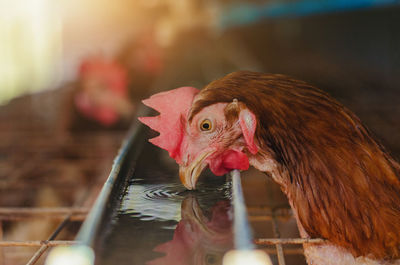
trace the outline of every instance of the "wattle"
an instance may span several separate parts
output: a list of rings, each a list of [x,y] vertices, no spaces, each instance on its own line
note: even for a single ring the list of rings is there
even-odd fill
[[[225,174],[234,169],[243,170],[247,170],[249,167],[249,162],[248,158],[243,152],[235,150],[228,150],[223,153],[223,154],[216,158],[212,159],[210,163],[209,164],[210,169],[215,175],[220,176]]]

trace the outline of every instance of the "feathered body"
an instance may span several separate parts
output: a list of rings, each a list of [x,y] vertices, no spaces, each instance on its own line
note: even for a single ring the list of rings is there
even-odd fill
[[[325,239],[330,243],[319,245],[305,245],[305,253],[310,264],[400,264],[400,166],[372,136],[368,130],[353,113],[324,92],[304,82],[281,75],[264,74],[244,71],[233,73],[211,83],[194,96],[192,104],[185,120],[189,125],[205,109],[224,103],[225,130],[239,132],[219,139],[236,138],[226,142],[226,147],[235,146],[234,150],[239,150],[247,156],[250,165],[271,175],[280,185],[283,191],[287,196],[295,214],[302,237],[321,238]],[[240,113],[244,108],[251,112],[256,120],[254,142],[257,148],[256,152],[250,150],[245,130],[235,130]],[[233,101],[239,102],[236,108],[230,107]],[[183,152],[188,148],[182,147]]]

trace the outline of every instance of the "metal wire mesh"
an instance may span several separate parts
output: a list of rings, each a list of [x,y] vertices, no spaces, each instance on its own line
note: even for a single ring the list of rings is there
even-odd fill
[[[259,250],[261,249],[270,255],[274,264],[285,265],[305,265],[306,261],[304,256],[303,243],[324,243],[323,239],[305,239],[300,237],[296,222],[287,200],[281,191],[279,186],[270,178],[253,169],[242,173],[242,183],[250,222],[254,232],[254,242]]]
[[[1,110],[0,121],[0,127],[4,129],[0,133],[0,264],[41,264],[50,247],[62,245],[71,245],[77,243],[73,239],[77,230],[69,231],[68,226],[72,224],[78,224],[84,220],[91,206],[106,178],[118,149],[122,141],[124,134],[120,132],[92,132],[59,137],[55,132],[32,121],[32,116],[25,112],[19,115],[13,112],[22,109],[12,106],[14,110],[10,112],[14,118],[14,124],[10,124],[10,119]],[[250,223],[258,223],[271,228],[272,233],[268,234],[258,233],[256,228],[254,242],[258,248],[277,258],[278,265],[290,264],[287,260],[289,256],[303,255],[302,243],[322,243],[321,239],[302,239],[297,236],[291,237],[281,232],[279,223],[291,223],[296,226],[286,200],[276,196],[277,190],[261,190],[262,196],[269,195],[264,198],[250,187],[261,187],[256,182],[249,185],[245,184],[243,188],[246,196],[247,208]],[[35,223],[50,224],[51,229],[40,235],[39,239],[9,238],[8,233],[15,224],[22,223],[26,224]],[[55,200],[52,196],[39,199],[41,192],[49,189],[51,194],[60,194]],[[17,251],[28,248],[32,251]],[[261,205],[258,201],[267,202]],[[246,175],[243,180],[250,179]],[[53,200],[58,202],[48,203]],[[254,171],[248,174],[254,175]]]
[[[15,222],[38,219],[59,221],[59,225],[53,230],[50,236],[41,240],[5,240],[1,237],[0,246],[0,257],[4,263],[1,264],[7,264],[6,256],[4,250],[10,247],[39,247],[37,251],[31,256],[26,258],[26,264],[39,264],[41,256],[47,253],[48,249],[54,246],[65,245],[71,245],[78,242],[71,240],[62,240],[56,238],[69,223],[74,221],[79,222],[84,220],[89,209],[90,203],[93,199],[87,198],[83,199],[79,202],[75,202],[71,207],[0,207],[0,223],[8,222]],[[249,222],[268,222],[272,224],[273,233],[273,237],[269,238],[258,237],[257,232],[255,235],[256,238],[254,242],[259,248],[271,255],[276,255],[278,260],[279,265],[287,264],[284,258],[291,255],[303,255],[301,244],[306,243],[320,243],[324,241],[317,239],[285,238],[281,238],[278,222],[287,222],[293,218],[291,212],[288,208],[288,204],[283,204],[277,207],[273,208],[267,205],[248,205],[249,217]],[[9,181],[9,188],[13,185],[18,189],[30,188],[29,185],[22,184],[18,182]],[[96,197],[96,187],[91,191],[86,191],[87,197]],[[27,170],[24,175],[19,176],[22,181],[31,171]],[[284,245],[298,245],[294,248],[284,248]],[[81,167],[82,161],[77,164],[81,169],[86,167]]]
[[[42,264],[48,249],[54,246],[75,244],[75,236],[80,224],[85,218],[110,169],[114,158],[124,136],[124,132],[61,132],[57,130],[57,124],[60,117],[60,101],[64,95],[62,91],[56,91],[18,99],[5,106],[0,107],[0,264],[10,265],[29,264]]]
[[[26,223],[42,221],[43,223],[54,222],[59,222],[48,238],[44,233],[41,240],[26,240],[22,239],[10,240],[4,237],[8,234],[3,229],[0,235],[0,250],[0,264],[12,264],[25,258],[25,252],[32,252],[30,251],[24,251],[20,252],[24,258],[18,258],[16,248],[29,247],[40,247],[28,260],[26,264],[38,264],[41,256],[51,247],[61,245],[70,245],[76,243],[74,240],[58,240],[57,238],[61,232],[65,231],[67,226],[74,222],[80,222],[84,220],[91,204],[101,186],[102,181],[98,180],[98,185],[94,185],[89,189],[88,185],[81,192],[80,196],[72,196],[75,198],[68,198],[68,201],[76,200],[71,207],[35,207],[33,202],[31,207],[16,207],[19,205],[11,205],[14,207],[0,207],[0,221],[2,224],[6,223],[8,228],[12,228],[15,223],[22,222]],[[7,192],[2,192],[3,196],[10,193],[19,194],[40,193],[40,187],[43,183],[40,179],[36,177],[37,185],[31,185],[29,180],[26,182],[34,172],[36,168],[49,162],[43,159],[42,161],[36,161],[36,167],[28,166],[18,172],[19,176],[10,173],[9,178],[2,178],[2,190]],[[46,181],[46,185],[51,187],[54,192],[60,191],[67,194],[73,190],[76,185],[68,180],[68,186],[57,178],[57,173],[53,176],[56,180],[52,183]],[[85,164],[81,161],[72,165],[81,171],[91,167],[95,160]],[[56,173],[60,171],[56,169],[63,163],[55,163],[48,169],[52,172]],[[75,234],[71,234],[69,230],[66,238],[73,238]],[[91,146],[93,152],[97,152],[95,146]],[[115,154],[118,146],[114,146],[113,154]],[[112,155],[108,160],[109,165],[112,161]],[[35,179],[31,181],[35,184]],[[78,180],[77,185],[81,184]],[[67,163],[72,161],[63,161]],[[32,191],[34,188],[36,192]]]
[[[95,140],[91,146],[85,142],[85,147],[74,149],[82,156],[82,149],[89,148],[97,157],[93,159],[65,159],[58,158],[56,162],[46,159],[46,152],[50,155],[57,147],[46,149],[36,147],[37,142],[32,141],[33,145],[25,145],[24,150],[39,148],[42,158],[19,168],[15,165],[11,166],[13,158],[18,161],[18,153],[9,156],[1,162],[8,163],[10,175],[6,172],[1,178],[2,197],[0,211],[0,224],[7,224],[8,230],[12,229],[15,223],[21,222],[26,223],[42,221],[42,223],[59,222],[48,237],[43,233],[41,240],[18,239],[14,240],[7,239],[7,232],[2,228],[0,235],[0,264],[17,264],[14,262],[28,258],[25,264],[39,264],[40,258],[50,247],[62,245],[70,245],[76,243],[72,240],[56,239],[63,231],[68,239],[76,236],[69,231],[65,232],[68,225],[84,221],[90,206],[96,196],[107,173],[106,168],[102,171],[89,171],[98,163],[104,163],[111,166],[112,160],[118,148],[118,144],[109,147],[110,156],[104,157],[98,156],[100,151]],[[64,197],[73,197],[65,200],[59,200],[61,205],[72,203],[70,207],[66,206],[42,207],[35,207],[35,202],[29,203],[22,202],[20,206],[14,202],[10,207],[6,207],[9,200],[5,196],[20,196],[28,199],[40,196],[42,186],[50,187],[52,193],[62,192]],[[89,176],[90,181],[82,189],[81,181],[74,181],[72,176],[63,179],[62,174],[73,174],[78,172],[78,178],[82,173],[88,175],[96,174],[98,179],[94,176]],[[17,247],[40,247],[30,258],[25,256],[27,251],[18,252]],[[68,166],[67,170],[63,170],[64,165]],[[80,189],[77,195],[74,189]],[[26,204],[32,207],[20,207]],[[19,252],[23,258],[17,257]],[[45,173],[38,175],[38,171]],[[24,136],[32,138],[29,134]],[[22,157],[27,153],[21,153]],[[68,172],[68,168],[74,170]],[[43,200],[51,199],[51,197]]]
[[[0,207],[0,223],[7,223],[39,219],[59,221],[59,225],[53,230],[50,236],[46,238],[43,236],[42,240],[5,240],[2,236],[0,243],[0,258],[3,264],[7,264],[7,256],[4,251],[11,247],[39,247],[35,253],[31,256],[26,258],[26,264],[39,264],[41,256],[47,253],[48,249],[54,246],[65,245],[71,245],[78,242],[71,240],[62,240],[56,238],[70,222],[80,222],[84,220],[91,204],[87,201],[93,201],[93,199],[86,198],[86,202],[75,203],[70,207]],[[268,222],[272,224],[273,233],[273,237],[269,238],[258,237],[256,232],[256,238],[254,242],[259,248],[271,255],[276,255],[279,265],[287,264],[284,258],[291,255],[303,255],[302,243],[320,243],[324,241],[317,239],[285,238],[281,238],[278,222],[282,221],[286,222],[293,218],[287,204],[282,204],[281,207],[272,208],[268,206],[259,205],[255,206],[249,205],[248,210],[250,213],[249,218],[250,222]],[[29,184],[25,184],[12,180],[8,180],[7,188],[18,190],[28,189],[32,188]],[[35,168],[30,165],[19,171],[19,179],[24,181]],[[75,164],[82,170],[86,167],[90,168],[90,165],[84,163],[81,161]],[[96,196],[96,187],[91,191],[86,191],[92,198]],[[298,245],[294,248],[284,248],[284,245]],[[63,181],[55,180],[54,184],[57,186]],[[62,165],[62,163],[55,163],[55,167]],[[6,183],[4,178],[2,183]],[[11,176],[15,177],[16,173]]]

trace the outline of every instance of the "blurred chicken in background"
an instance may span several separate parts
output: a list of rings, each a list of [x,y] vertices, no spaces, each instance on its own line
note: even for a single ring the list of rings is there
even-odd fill
[[[162,56],[162,50],[155,41],[154,34],[150,31],[143,31],[126,44],[117,54],[114,58],[108,58],[104,55],[91,56],[83,60],[79,68],[77,82],[72,94],[67,101],[64,113],[66,118],[64,122],[67,129],[75,130],[86,129],[126,129],[130,124],[135,111],[136,102],[146,97],[155,79],[160,73],[163,67]]]
[[[78,81],[76,87],[73,91],[68,103],[65,114],[68,118],[67,123],[68,128],[73,129],[78,129],[82,127],[94,129],[102,127],[109,128],[113,127],[115,128],[120,127],[129,122],[129,119],[132,115],[135,107],[129,98],[127,70],[122,66],[113,60],[109,60],[100,56],[89,58],[83,61],[80,67]]]
[[[77,78],[77,84],[68,100],[64,109],[63,128],[70,130],[125,129],[129,126],[135,111],[136,102],[149,96],[155,80],[163,74],[166,62],[172,63],[181,57],[177,49],[182,53],[182,47],[190,46],[190,40],[196,40],[202,42],[204,38],[210,38],[215,20],[215,14],[217,7],[213,5],[206,5],[200,1],[170,1],[162,2],[156,1],[154,5],[146,6],[153,18],[143,18],[140,27],[138,26],[122,44],[119,49],[107,54],[86,56],[81,62]],[[206,57],[207,52],[203,52]]]

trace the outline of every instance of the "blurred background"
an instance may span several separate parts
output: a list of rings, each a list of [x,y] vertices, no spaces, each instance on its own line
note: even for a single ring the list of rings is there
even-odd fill
[[[59,219],[47,217],[39,220],[29,215],[21,217],[19,210],[7,212],[10,207],[38,208],[57,207],[81,207],[82,212],[59,237],[72,238],[106,178],[118,149],[140,106],[140,100],[155,92],[188,85],[200,88],[211,81],[235,70],[251,70],[289,75],[304,80],[325,90],[356,113],[396,158],[400,158],[400,57],[400,0],[253,0],[249,1],[229,0],[61,0],[57,1],[43,0],[0,0],[0,239],[7,241],[20,240],[43,240],[50,236]],[[31,247],[0,247],[0,264],[25,264],[37,250]]]
[[[113,94],[120,94],[115,100],[124,106],[115,111],[124,117],[133,112],[135,104],[128,104],[144,96],[155,79],[163,75],[171,75],[171,69],[185,65],[195,71],[187,60],[195,61],[199,48],[204,62],[202,67],[209,79],[214,79],[230,71],[244,68],[291,75],[321,86],[326,90],[332,90],[337,84],[341,87],[355,87],[377,91],[395,90],[399,83],[399,35],[397,31],[399,21],[397,0],[304,0],[244,1],[222,0],[218,1],[200,0],[139,0],[135,1],[119,0],[112,3],[106,0],[64,1],[35,0],[25,1],[19,0],[11,2],[0,0],[0,105],[5,105],[13,98],[42,91],[59,90],[75,82],[85,93],[73,97],[79,113],[104,125],[112,123],[109,112],[94,119],[90,105],[112,105],[117,103],[101,102],[101,93],[89,92],[88,86],[93,86],[94,80],[104,71],[109,73],[108,79],[113,79]],[[234,61],[235,67],[226,67],[226,60]],[[334,96],[343,97],[340,93],[333,92]],[[227,54],[222,59],[221,52]],[[168,89],[166,85],[159,90]]]
[[[129,46],[141,45],[136,42],[148,42],[142,46],[160,45],[164,48],[172,44],[173,39],[178,32],[185,29],[209,23],[212,6],[203,6],[202,1],[167,1],[149,0],[128,1],[122,0],[111,3],[105,0],[97,1],[88,0],[82,1],[60,1],[56,2],[47,0],[13,1],[13,2],[2,0],[0,4],[0,32],[1,38],[0,43],[0,83],[1,90],[0,100],[2,104],[19,95],[56,88],[70,81],[76,80],[80,64],[84,58],[92,56],[99,56],[105,59],[114,59],[124,51]],[[142,47],[142,49],[150,49],[155,47]]]

